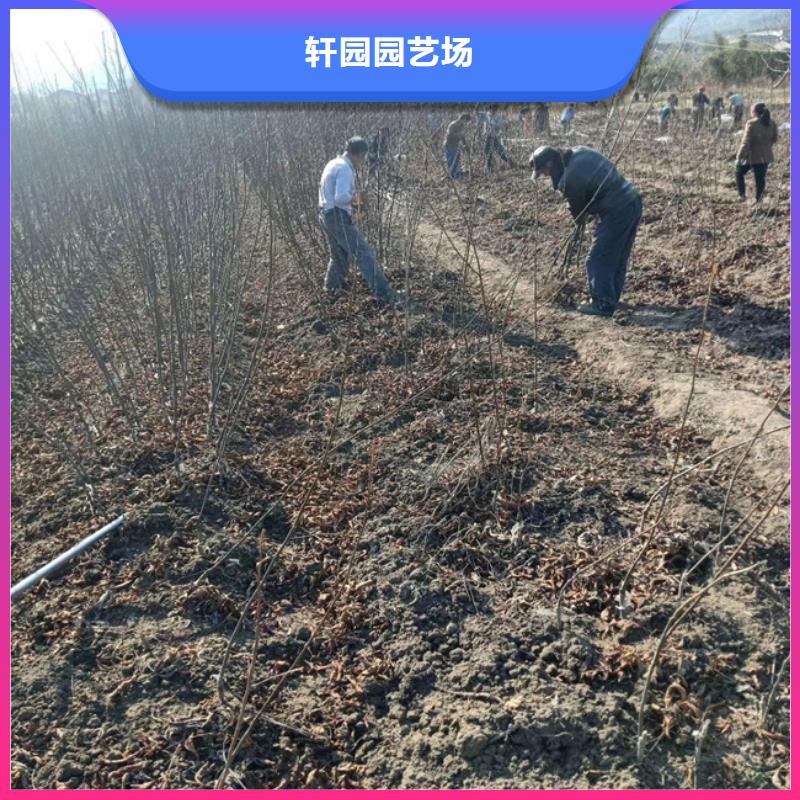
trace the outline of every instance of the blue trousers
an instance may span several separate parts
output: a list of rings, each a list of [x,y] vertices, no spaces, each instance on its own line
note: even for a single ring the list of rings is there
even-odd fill
[[[636,197],[616,211],[602,216],[595,230],[592,246],[586,264],[591,296],[596,305],[612,309],[616,307],[623,292],[628,262],[641,217],[642,209],[641,197],[637,193]]]
[[[380,300],[388,301],[392,299],[393,294],[382,268],[377,263],[374,251],[366,241],[346,211],[338,207],[326,212],[320,211],[320,222],[328,240],[330,258],[324,282],[326,292],[346,288],[350,264],[354,260],[372,293]]]
[[[461,174],[461,151],[459,147],[444,147],[448,173],[451,178],[458,178]]]

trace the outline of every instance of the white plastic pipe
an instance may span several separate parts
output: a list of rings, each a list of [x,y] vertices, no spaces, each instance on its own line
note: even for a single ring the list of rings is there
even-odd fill
[[[111,531],[117,528],[123,523],[125,518],[124,513],[109,524],[85,538],[74,546],[26,578],[20,581],[11,588],[11,601],[22,595],[38,583],[42,578],[46,577],[62,566],[68,563],[71,559],[85,551]]]

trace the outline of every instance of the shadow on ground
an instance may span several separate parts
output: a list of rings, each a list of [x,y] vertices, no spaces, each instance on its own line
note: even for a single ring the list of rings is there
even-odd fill
[[[786,357],[790,342],[789,323],[789,309],[745,302],[721,306],[714,306],[709,309],[708,326],[713,335],[725,340],[730,348],[737,353],[756,356],[771,360],[780,360]],[[640,304],[629,309],[619,322],[629,325],[684,332],[701,329],[703,322],[703,306],[684,307],[662,304]]]

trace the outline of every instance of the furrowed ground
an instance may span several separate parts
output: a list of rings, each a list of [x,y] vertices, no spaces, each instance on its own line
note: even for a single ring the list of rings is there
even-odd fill
[[[12,428],[12,576],[15,582],[122,511],[129,519],[120,531],[15,604],[12,614],[12,777],[15,787],[476,788],[785,787],[788,783],[788,493],[789,257],[788,136],[778,146],[764,209],[734,202],[731,132],[708,130],[695,139],[682,127],[660,142],[641,102],[630,110],[581,107],[572,143],[615,149],[620,167],[643,191],[645,207],[622,310],[613,322],[578,318],[570,308],[585,282],[578,262],[559,275],[570,216],[558,197],[520,166],[483,176],[472,153],[473,177],[453,186],[424,136],[425,110],[282,111],[181,118],[193,146],[230,147],[238,159],[221,181],[226,199],[195,220],[179,191],[147,225],[160,193],[131,206],[145,223],[111,228],[118,196],[98,205],[71,288],[82,290],[89,276],[178,320],[197,307],[195,346],[174,345],[183,381],[156,393],[157,358],[136,362],[128,325],[142,331],[142,351],[156,347],[134,305],[112,314],[89,294],[61,303],[42,302],[32,331],[25,300],[37,296],[33,277],[15,308],[17,330]],[[333,304],[318,297],[324,262],[313,215],[317,174],[347,132],[386,122],[396,129],[399,158],[368,179],[370,203],[363,226],[382,254],[390,278],[420,305],[407,312],[377,308],[360,283]],[[171,226],[205,236],[216,219],[236,228],[236,248],[216,250],[212,234],[172,260]],[[55,250],[32,240],[33,223],[19,239],[18,271],[33,275]],[[208,267],[209,283],[191,284],[191,303],[170,288],[193,260]],[[144,242],[175,268],[140,290],[138,265],[154,263]],[[510,131],[513,156],[523,164],[535,144]],[[78,398],[91,398],[91,437],[84,436]],[[179,112],[158,107],[151,112],[167,129]],[[698,604],[669,631],[673,613],[693,600]],[[214,294],[233,287],[231,306],[214,306]],[[232,215],[245,190],[255,186],[247,209]],[[789,107],[772,103],[778,123],[788,119]],[[81,335],[89,319],[104,336]],[[49,230],[68,225],[48,211]],[[115,400],[107,386],[131,389]],[[209,423],[210,392],[219,410]]]

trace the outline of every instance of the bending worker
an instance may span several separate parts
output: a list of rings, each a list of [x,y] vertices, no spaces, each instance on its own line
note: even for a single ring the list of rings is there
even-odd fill
[[[319,200],[320,222],[328,240],[330,258],[324,283],[325,291],[332,295],[346,288],[350,261],[355,260],[369,288],[378,300],[389,303],[397,300],[397,295],[390,286],[382,269],[378,264],[374,252],[353,222],[353,206],[359,196],[356,190],[356,169],[363,163],[369,149],[366,141],[360,137],[352,137],[346,144],[346,150],[342,155],[329,161],[323,170],[319,187]]]
[[[578,306],[579,313],[610,318],[616,308],[623,291],[628,262],[642,213],[642,204],[640,192],[620,174],[612,162],[596,150],[586,147],[562,149],[543,145],[532,154],[529,163],[533,168],[532,180],[543,174],[551,178],[554,189],[562,192],[568,203],[574,221],[580,226],[590,215],[599,217],[586,266],[591,294],[591,303]]]
[[[451,178],[456,179],[462,176],[461,161],[461,152],[465,145],[468,131],[467,127],[471,119],[470,113],[463,113],[457,118],[448,124],[444,146],[445,156],[448,173]]]

